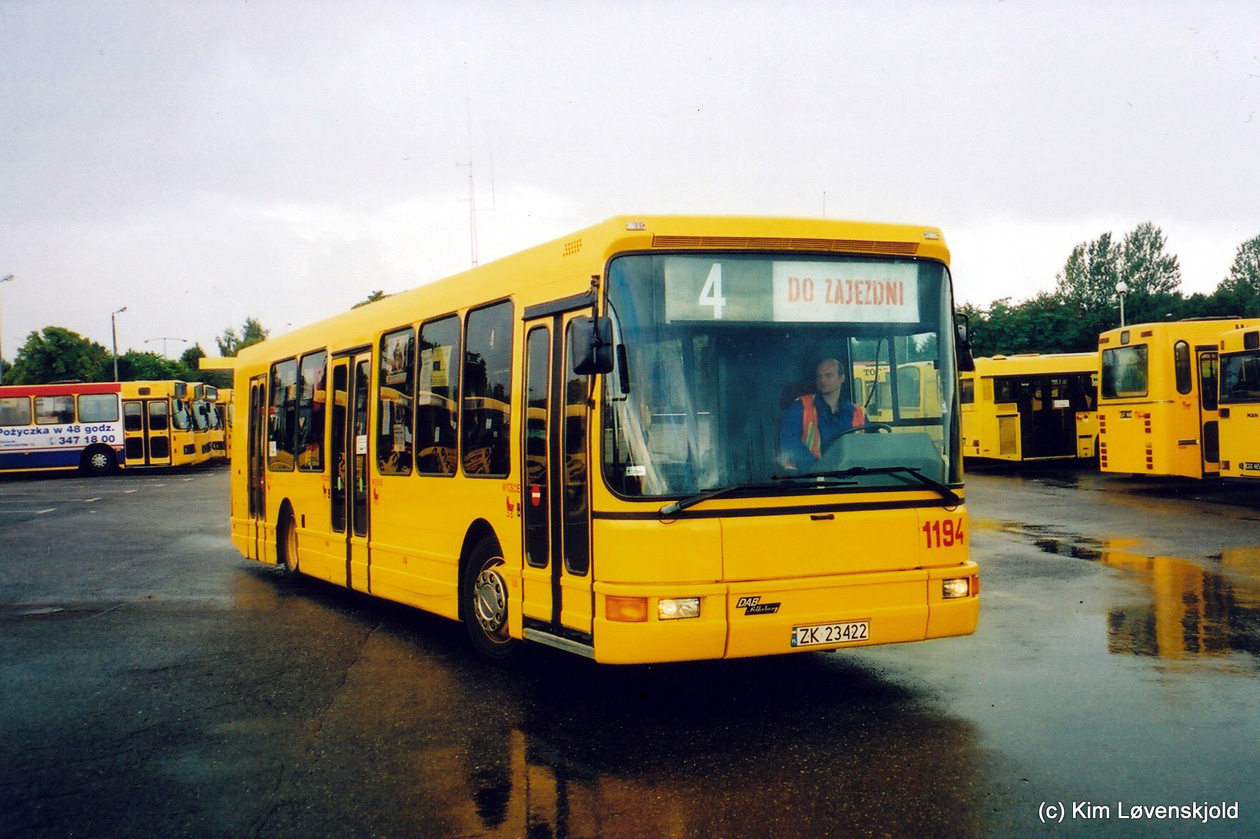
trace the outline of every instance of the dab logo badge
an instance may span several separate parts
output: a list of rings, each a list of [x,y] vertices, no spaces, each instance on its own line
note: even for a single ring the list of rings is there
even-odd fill
[[[761,596],[747,596],[741,598],[737,601],[736,608],[744,610],[746,616],[769,614],[774,614],[778,612],[781,604],[777,602],[773,603],[761,603]]]

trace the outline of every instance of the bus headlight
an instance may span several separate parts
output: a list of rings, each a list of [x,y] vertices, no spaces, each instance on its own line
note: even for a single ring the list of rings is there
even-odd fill
[[[945,600],[964,598],[978,593],[978,578],[972,577],[946,579],[942,581],[942,596]]]
[[[700,617],[700,598],[696,597],[686,598],[662,599],[658,602],[658,619],[663,621],[696,618]]]

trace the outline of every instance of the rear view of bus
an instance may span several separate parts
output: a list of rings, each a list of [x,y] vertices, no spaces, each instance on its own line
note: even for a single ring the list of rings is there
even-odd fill
[[[1098,410],[1100,471],[1153,476],[1176,476],[1196,479],[1217,476],[1220,471],[1219,429],[1217,412],[1219,339],[1222,331],[1258,323],[1233,319],[1204,319],[1128,326],[1103,333],[1098,337],[1101,360]]]
[[[1246,479],[1260,482],[1260,329],[1254,325],[1250,328],[1233,328],[1220,335],[1219,419],[1220,452],[1220,475],[1226,479]]]
[[[766,253],[746,252],[748,239],[655,237],[653,251],[615,256],[607,268],[607,311],[614,337],[615,370],[604,376],[597,442],[600,473],[591,516],[595,572],[595,657],[616,662],[767,655],[802,650],[914,641],[974,632],[978,615],[978,574],[967,555],[968,525],[962,498],[961,456],[951,289],[946,250],[937,231],[871,226],[866,241],[762,240]],[[820,408],[819,370],[834,365],[840,370],[842,397],[866,403],[835,439],[812,440],[802,396]],[[888,383],[886,388],[857,386],[857,382]]]

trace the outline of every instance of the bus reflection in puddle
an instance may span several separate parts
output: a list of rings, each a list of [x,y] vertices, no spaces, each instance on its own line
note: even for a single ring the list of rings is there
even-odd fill
[[[1145,599],[1107,609],[1108,644],[1110,652],[1155,657],[1170,661],[1228,657],[1238,653],[1250,654],[1252,667],[1260,660],[1260,548],[1227,548],[1215,557],[1198,562],[1177,558],[1104,550],[1100,559],[1103,564],[1132,574]]]
[[[235,737],[256,739],[260,730],[284,749],[308,756],[290,773],[270,823],[295,833],[338,821],[372,825],[376,835],[487,837],[786,837],[857,835],[977,837],[986,834],[984,801],[975,796],[987,770],[974,725],[943,712],[935,698],[844,655],[817,654],[779,658],[605,669],[540,650],[526,669],[496,670],[471,657],[459,626],[313,582],[278,588],[260,574],[241,574],[234,595],[242,618],[228,644],[244,646],[261,636],[286,653],[280,682],[267,673],[264,694],[296,697],[285,715],[257,708],[232,724]],[[341,678],[330,678],[330,663],[353,661]],[[327,795],[354,786],[353,795]],[[312,795],[324,803],[311,810]]]

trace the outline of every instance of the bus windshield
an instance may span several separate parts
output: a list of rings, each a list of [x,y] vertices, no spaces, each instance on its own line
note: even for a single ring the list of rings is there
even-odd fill
[[[611,490],[625,498],[655,498],[745,488],[752,494],[824,491],[842,487],[903,489],[924,486],[910,471],[943,485],[961,483],[950,277],[945,265],[929,261],[801,255],[706,254],[702,255],[629,255],[614,259],[609,266],[608,309],[615,330],[617,370],[604,377],[603,430],[603,475]]]

